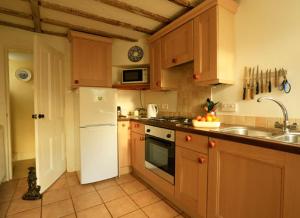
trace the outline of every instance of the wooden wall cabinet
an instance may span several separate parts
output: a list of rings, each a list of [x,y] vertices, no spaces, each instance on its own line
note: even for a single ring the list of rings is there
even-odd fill
[[[71,42],[72,54],[72,87],[82,87],[86,86],[89,87],[112,87],[112,40],[108,38],[100,37],[72,31],[69,34],[69,38]]]
[[[118,121],[118,140],[119,164],[119,174],[121,175],[130,173],[131,169],[131,140],[130,125],[130,121]]]
[[[161,65],[160,69],[168,70],[172,71],[174,66],[193,61],[194,65],[194,72],[190,72],[198,85],[213,85],[221,83],[224,84],[234,84],[235,59],[234,14],[236,13],[238,6],[237,2],[232,0],[221,1],[215,0],[207,0],[200,4],[195,8],[177,19],[153,35],[149,38],[150,48],[156,43],[161,40],[161,49],[159,54],[159,44],[156,44],[156,49],[153,49],[151,54],[153,62],[150,61],[150,66],[156,73],[160,63]],[[157,88],[162,80],[156,79],[153,83],[152,89]],[[163,75],[157,75],[158,78],[163,77]],[[176,80],[181,81],[179,76]]]
[[[163,68],[168,68],[188,62],[193,60],[194,55],[193,52],[193,22],[192,20],[174,30],[163,37],[162,38],[162,62]]]
[[[234,56],[235,52],[234,41],[234,14],[231,12],[220,6],[216,6],[199,15],[199,16],[194,19],[194,73],[193,78],[201,84],[206,85],[223,83],[224,84],[234,84]]]
[[[162,46],[162,41],[163,40],[159,39],[149,44],[151,45],[149,47],[150,53],[150,86],[151,90],[172,90],[177,88],[177,80],[178,82],[176,75],[174,75],[172,71],[167,69],[163,69],[162,66],[161,50]]]
[[[300,193],[299,180],[300,159],[299,155],[292,154],[253,146],[219,139],[210,139],[214,141],[214,148],[210,148],[209,152],[208,187],[208,218],[254,218],[264,218],[268,217],[273,218],[295,218],[300,216],[300,209],[299,205]]]

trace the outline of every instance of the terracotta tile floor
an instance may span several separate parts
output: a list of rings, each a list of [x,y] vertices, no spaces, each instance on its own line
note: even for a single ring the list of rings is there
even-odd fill
[[[44,194],[42,200],[36,201],[25,201],[21,199],[22,195],[27,189],[26,178],[16,179],[0,185],[0,218],[8,217],[13,218],[56,218],[60,217],[99,218],[113,217],[134,218],[142,218],[146,217],[155,218],[178,218],[183,216],[179,210],[174,208],[167,203],[162,196],[157,193],[147,185],[142,182],[131,175],[125,175],[121,177],[86,185],[81,185],[75,173],[64,173]]]

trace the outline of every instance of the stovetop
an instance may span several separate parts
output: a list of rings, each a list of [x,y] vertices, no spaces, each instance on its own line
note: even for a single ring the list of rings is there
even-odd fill
[[[174,126],[174,128],[177,124],[188,125],[192,125],[192,119],[187,117],[179,116],[164,116],[160,117],[152,118],[148,119],[148,121],[154,123],[153,125],[155,125],[155,123],[160,124],[158,125],[164,124],[170,126]]]

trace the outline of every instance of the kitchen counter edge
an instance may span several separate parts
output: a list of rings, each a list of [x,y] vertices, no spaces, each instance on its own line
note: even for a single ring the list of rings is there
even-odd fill
[[[178,126],[163,124],[164,123],[158,124],[156,122],[155,126],[189,133],[203,135],[208,137],[221,139],[235,142],[247,144],[254,146],[266,148],[295,154],[300,154],[300,145],[298,144],[294,144],[275,141],[261,138],[244,136],[220,132],[220,131],[212,129],[198,128],[190,126],[184,125],[176,125]],[[128,117],[129,118],[118,118],[118,121],[133,121],[142,123],[146,125],[152,125],[151,121],[144,119]]]

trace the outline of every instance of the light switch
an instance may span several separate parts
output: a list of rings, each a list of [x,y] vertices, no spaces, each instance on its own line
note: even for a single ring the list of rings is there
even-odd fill
[[[237,110],[237,104],[235,103],[222,103],[221,107],[221,111],[224,112],[236,112]]]

